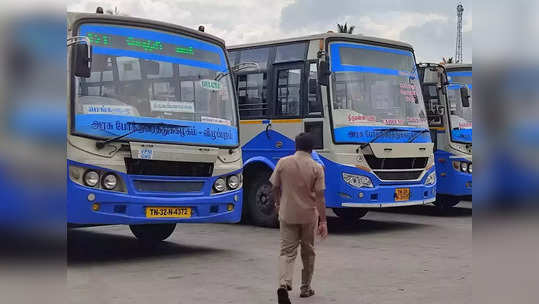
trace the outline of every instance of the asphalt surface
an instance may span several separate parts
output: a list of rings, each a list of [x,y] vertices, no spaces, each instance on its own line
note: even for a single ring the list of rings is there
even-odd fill
[[[279,230],[242,225],[220,224],[183,224],[177,226],[175,233],[165,242],[156,247],[145,247],[138,243],[126,226],[108,226],[68,230],[68,282],[70,303],[160,303],[276,303],[277,265],[279,246]],[[290,294],[292,303],[414,303],[472,303],[472,211],[471,203],[464,201],[446,215],[440,215],[433,206],[410,207],[371,212],[355,224],[345,224],[335,217],[329,217],[329,238],[317,242],[317,256],[313,286],[317,295],[306,299],[299,298],[299,287],[301,260],[297,259],[294,290]]]

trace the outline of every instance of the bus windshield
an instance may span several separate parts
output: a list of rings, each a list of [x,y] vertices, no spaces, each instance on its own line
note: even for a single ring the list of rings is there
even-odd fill
[[[386,129],[398,127],[402,132],[389,132],[376,141],[383,142],[406,142],[416,131],[428,129],[427,118],[413,54],[412,51],[355,43],[331,43],[330,48],[332,79],[332,117],[336,142],[368,142]],[[430,135],[425,131],[413,142],[430,142]]]
[[[72,130],[73,134],[101,138],[110,138],[133,132],[124,138],[128,140],[220,146],[238,146],[236,111],[233,90],[224,51],[220,46],[203,40],[180,34],[122,25],[84,24],[79,27],[79,35],[88,37],[92,46],[92,72],[90,78],[76,78]]]
[[[472,143],[472,106],[473,104],[471,95],[469,99],[470,107],[463,107],[460,91],[462,85],[456,84],[452,84],[448,86],[447,94],[450,112],[450,118],[451,136],[453,141],[463,142],[468,143]]]

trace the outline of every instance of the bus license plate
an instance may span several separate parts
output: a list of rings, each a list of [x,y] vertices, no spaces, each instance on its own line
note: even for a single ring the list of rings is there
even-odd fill
[[[191,208],[187,207],[146,207],[146,217],[149,218],[190,218],[192,213]]]
[[[395,190],[395,201],[408,201],[410,198],[410,189],[408,188],[398,188],[396,189]]]

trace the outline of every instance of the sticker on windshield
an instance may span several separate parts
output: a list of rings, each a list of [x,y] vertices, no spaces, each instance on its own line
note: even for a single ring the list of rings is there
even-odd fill
[[[225,125],[229,126],[231,125],[231,121],[229,120],[218,118],[211,117],[201,116],[201,122],[208,123]]]
[[[105,114],[116,115],[135,116],[136,114],[133,107],[129,106],[117,105],[100,105],[90,104],[88,105],[83,105],[83,114]]]
[[[354,115],[350,114],[347,116],[348,122],[352,123],[369,122],[375,122],[376,120],[376,116],[372,115]]]
[[[220,91],[221,89],[221,84],[220,82],[215,80],[204,79],[200,81],[201,87],[208,90],[216,91]]]
[[[194,103],[192,102],[167,101],[157,100],[150,100],[151,111],[166,112],[172,112],[191,113],[195,113]]]
[[[407,121],[408,125],[422,125],[427,121],[426,118],[416,117],[407,117]]]
[[[149,159],[149,160],[153,159],[153,149],[147,148],[143,148],[138,151],[138,158],[141,159]]]
[[[403,120],[401,119],[384,119],[383,122],[384,124],[389,125],[401,125],[403,124]]]
[[[401,81],[400,86],[400,94],[406,98],[404,99],[408,102],[415,102],[415,101],[417,98],[417,93],[416,89],[414,85],[409,83],[402,83]]]

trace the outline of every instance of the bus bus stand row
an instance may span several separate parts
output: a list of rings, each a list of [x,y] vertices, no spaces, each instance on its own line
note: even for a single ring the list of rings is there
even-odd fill
[[[326,206],[345,221],[355,221],[372,209],[436,203],[444,209],[471,195],[471,67],[416,64],[413,46],[402,42],[359,35],[328,33],[282,40],[226,47],[223,40],[203,32],[175,25],[136,18],[111,15],[68,13],[68,42],[67,223],[74,227],[110,224],[127,224],[138,239],[157,242],[171,235],[177,223],[203,222],[236,223],[243,219],[255,225],[273,227],[278,225],[277,214],[270,194],[271,186],[268,180],[278,160],[295,152],[294,137],[301,132],[311,132],[317,140],[314,155],[326,171]]]

